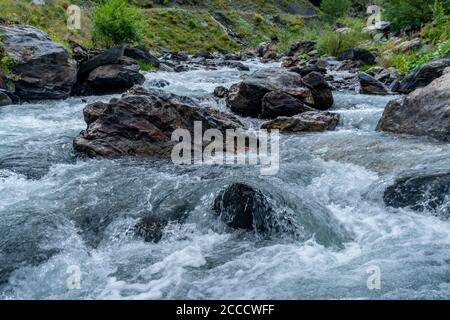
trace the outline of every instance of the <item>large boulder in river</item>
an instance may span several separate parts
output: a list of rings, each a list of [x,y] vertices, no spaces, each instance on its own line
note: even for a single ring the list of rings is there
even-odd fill
[[[431,83],[434,80],[442,76],[444,72],[444,69],[450,66],[450,58],[441,58],[419,66],[409,72],[401,82],[397,89],[397,92],[405,94],[411,93],[413,91],[418,88],[424,87]]]
[[[310,89],[312,93],[314,102],[312,106],[316,109],[321,110],[327,110],[333,105],[334,101],[332,93],[331,88],[321,73],[314,71],[307,74],[307,75],[302,78],[304,83],[306,87]]]
[[[143,84],[145,81],[145,77],[139,72],[140,68],[133,59],[124,56],[119,58],[113,63],[100,66],[90,72],[87,78],[79,87],[76,92],[77,94],[84,95],[100,95],[118,93],[124,92],[136,84]]]
[[[312,111],[308,111],[291,117],[286,117],[282,116],[270,121],[263,123],[261,127],[263,129],[277,129],[281,131],[292,132],[318,132],[335,129],[335,128],[339,122],[339,114],[327,112]]]
[[[222,190],[214,201],[213,210],[219,215],[221,220],[229,226],[236,229],[244,229],[251,230],[256,229],[262,231],[267,231],[267,223],[272,213],[272,209],[263,193],[245,184],[239,183],[235,183]]]
[[[351,60],[360,62],[362,64],[373,64],[375,61],[375,57],[369,50],[360,48],[352,48],[339,53],[336,58],[341,61],[346,60]]]
[[[269,92],[277,90],[282,90],[288,88],[295,89],[304,86],[301,78],[298,74],[287,71],[280,68],[266,68],[257,71],[240,83],[231,87],[227,99],[227,103],[231,110],[236,113],[243,116],[257,116],[261,114],[263,97]]]
[[[358,77],[360,84],[360,93],[364,94],[368,94],[385,95],[389,93],[389,89],[381,82],[368,74],[364,72],[360,72],[358,73]]]
[[[140,73],[140,69],[135,60],[125,55],[128,49],[128,55],[134,56],[138,56],[140,51],[144,55],[143,49],[129,48],[125,45],[119,45],[103,52],[82,63],[79,68],[77,78],[77,82],[73,90],[73,95],[99,95],[106,94],[121,93],[129,89],[134,85],[141,84],[145,81],[145,77]]]
[[[202,121],[203,130],[212,129],[219,129],[224,135],[227,129],[237,129],[243,126],[234,116],[214,109],[199,107],[192,99],[175,95],[158,90],[146,90],[140,86],[135,86],[126,94],[119,99],[113,99],[106,105],[97,103],[94,108],[91,104],[85,108],[85,116],[89,126],[74,140],[74,147],[77,152],[91,156],[105,156],[136,155],[152,157],[169,157],[173,147],[177,142],[171,141],[172,133],[177,129],[187,129],[193,137],[194,121]]]
[[[68,52],[63,46],[52,41],[47,34],[33,27],[24,25],[0,26],[0,31],[5,52],[14,58],[16,63],[11,70],[20,77],[14,82],[15,86],[15,94],[21,98],[26,100],[47,99],[62,99],[68,97],[76,80],[76,63],[70,56]]]
[[[450,171],[442,173],[411,175],[401,177],[397,179],[393,185],[391,185],[385,190],[383,198],[386,205],[396,208],[408,208],[415,211],[424,212],[428,211],[442,218],[450,218]]]
[[[424,135],[447,141],[450,139],[450,73],[446,73],[441,77],[435,80],[426,87],[415,90],[407,96],[400,99],[389,102],[377,127],[381,131],[385,131],[418,135]]]
[[[257,71],[240,83],[232,86],[227,98],[227,104],[233,112],[243,116],[247,116],[258,117],[262,112],[262,104],[264,96],[268,93],[274,91],[280,91],[285,92],[295,97],[307,105],[314,108],[324,108],[331,106],[332,102],[332,93],[322,78],[312,77],[308,80],[303,81],[299,74],[275,67],[276,68],[268,68]]]
[[[280,116],[292,116],[303,112],[315,110],[305,104],[300,100],[289,94],[282,91],[273,91],[266,94],[263,99],[262,106],[261,118],[273,119]]]

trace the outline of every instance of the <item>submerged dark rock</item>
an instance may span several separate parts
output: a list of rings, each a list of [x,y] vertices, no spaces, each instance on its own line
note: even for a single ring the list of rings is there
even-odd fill
[[[239,229],[267,231],[267,221],[272,213],[272,209],[262,192],[242,183],[235,183],[220,192],[214,202],[213,209],[220,217],[223,222],[232,228]]]
[[[219,86],[215,88],[213,93],[214,95],[215,96],[219,98],[225,98],[228,94],[229,90],[227,88],[222,86]]]
[[[136,224],[134,228],[136,235],[143,238],[147,242],[155,242],[155,243],[160,241],[163,235],[163,228],[166,226],[167,222],[157,217],[153,216],[148,216],[143,218]]]
[[[408,208],[415,211],[422,212],[428,211],[442,218],[450,218],[450,172],[444,173],[440,173],[428,175],[411,175],[397,179],[394,184],[388,187],[384,193],[383,199],[386,205],[396,208]]]

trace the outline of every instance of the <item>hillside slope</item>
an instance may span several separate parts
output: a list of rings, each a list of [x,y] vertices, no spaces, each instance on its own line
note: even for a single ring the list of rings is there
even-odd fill
[[[243,46],[255,47],[261,42],[273,36],[278,36],[281,40],[280,48],[284,49],[289,41],[283,41],[287,35],[300,32],[305,20],[316,15],[315,7],[306,0],[287,1],[281,0],[270,1],[264,0],[249,0],[245,1],[229,0],[174,0],[170,1],[162,0],[134,0],[135,4],[139,6],[144,18],[143,43],[155,50],[162,48],[173,50],[194,51],[200,49],[214,50],[219,49],[238,50]],[[45,5],[34,5],[28,0],[1,0],[0,5],[0,16],[5,20],[33,25],[49,33],[50,37],[54,40],[68,46],[68,40],[72,39],[88,47],[92,46],[91,35],[91,24],[90,15],[96,0],[75,0],[71,2],[67,0],[47,0]],[[67,29],[66,24],[67,16],[65,12],[70,3],[79,4],[82,8],[82,29],[73,31]],[[231,28],[232,33],[228,32]]]

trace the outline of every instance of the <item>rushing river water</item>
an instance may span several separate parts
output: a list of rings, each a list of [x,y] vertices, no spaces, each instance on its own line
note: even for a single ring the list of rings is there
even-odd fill
[[[2,107],[0,111],[0,298],[7,299],[259,299],[335,299],[450,298],[450,224],[429,214],[385,207],[382,198],[384,189],[398,176],[406,172],[431,172],[450,168],[450,145],[431,140],[376,132],[375,127],[390,96],[370,96],[335,92],[334,112],[341,113],[341,122],[337,130],[323,133],[282,134],[280,170],[277,176],[260,177],[258,168],[247,166],[176,166],[168,161],[152,161],[133,158],[115,159],[77,159],[73,153],[72,140],[85,126],[81,109],[86,105],[79,98]],[[298,217],[303,237],[278,234],[269,237],[242,231],[233,231],[224,226],[211,211],[213,201],[220,189],[232,182],[245,182],[270,195],[274,206]],[[231,69],[222,69],[215,71],[196,70],[184,73],[148,73],[146,85],[150,86],[157,78],[171,82],[164,90],[201,99],[203,104],[225,109],[224,103],[213,100],[212,91],[218,85],[228,86],[240,80],[241,72]],[[148,212],[176,210],[187,213],[185,224],[172,223],[165,228],[163,239],[158,244],[146,243],[133,234],[133,225]],[[381,290],[369,290],[367,269],[374,266],[381,270]],[[73,269],[75,265],[81,272],[80,289],[71,289],[66,285]],[[258,127],[260,120],[242,119],[249,126]],[[88,97],[89,102],[100,100],[108,101],[110,97]],[[252,69],[261,67],[254,62]]]

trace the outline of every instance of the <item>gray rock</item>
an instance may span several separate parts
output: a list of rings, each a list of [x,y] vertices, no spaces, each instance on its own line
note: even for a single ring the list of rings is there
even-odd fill
[[[0,91],[0,107],[2,106],[9,105],[13,103],[9,96],[5,93]]]
[[[236,118],[229,114],[221,112],[215,109],[199,107],[192,99],[167,93],[156,89],[152,90],[147,90],[140,86],[135,86],[119,99],[112,99],[106,106],[100,105],[86,107],[88,113],[93,114],[92,110],[105,109],[99,116],[89,117],[87,129],[81,132],[79,136],[74,140],[74,148],[77,152],[91,156],[106,156],[137,155],[158,158],[166,158],[170,156],[173,146],[178,143],[171,141],[172,133],[177,129],[188,129],[193,137],[194,121],[202,121],[203,130],[212,129],[219,129],[224,135],[227,129],[233,129],[242,128],[242,124]]]
[[[314,71],[309,73],[303,77],[303,81],[307,88],[311,90],[313,96],[314,102],[311,106],[319,110],[327,110],[333,105],[334,101],[331,89],[327,82],[325,80],[324,76],[318,72]]]
[[[222,86],[219,86],[215,88],[213,93],[214,95],[215,96],[219,98],[225,98],[228,94],[229,90],[227,88]]]
[[[97,68],[106,65],[116,63],[120,58],[124,56],[125,48],[126,50],[126,45],[118,45],[99,54],[88,60],[80,65],[78,73],[78,78],[82,78],[88,75],[92,71]]]
[[[290,69],[289,71],[298,73],[300,76],[304,77],[310,73],[313,72],[318,72],[322,74],[326,74],[327,70],[326,69],[321,67],[316,64],[312,64],[302,68],[296,67]]]
[[[146,78],[139,72],[140,68],[133,59],[124,56],[116,60],[115,63],[100,66],[90,72],[86,80],[81,84],[79,88],[74,89],[74,93],[81,95],[100,95],[118,93],[124,92],[129,89],[134,85],[139,84],[143,84]]]
[[[402,133],[417,135],[424,135],[447,141],[450,139],[450,72],[433,81],[433,82],[426,87],[415,90],[407,96],[397,100],[391,101],[386,107],[382,117],[377,127],[378,130],[391,132]]]
[[[196,52],[195,56],[200,58],[201,56],[201,58],[210,59],[214,59],[214,56],[209,52],[205,50],[200,50]]]
[[[270,92],[275,91],[280,91],[288,94],[298,99],[303,103],[315,109],[325,110],[333,105],[333,98],[331,90],[324,78],[320,73],[314,72],[310,73],[302,79],[299,74],[280,68],[268,68],[257,71],[242,82],[231,87],[227,99],[227,103],[231,110],[239,115],[257,117],[262,113],[262,102],[265,95]]]
[[[14,81],[16,95],[26,100],[47,99],[63,99],[68,97],[76,80],[76,64],[74,60],[70,58],[68,51],[61,45],[54,42],[43,32],[33,27],[24,25],[0,26],[0,32],[3,33],[3,44],[4,50],[14,58],[17,62],[11,71],[20,76],[20,80]]]
[[[242,183],[235,183],[220,192],[214,202],[213,209],[219,216],[223,222],[232,228],[239,229],[267,231],[269,229],[268,222],[270,221],[273,210],[262,192]]]
[[[443,58],[441,59],[437,59],[426,64],[419,66],[407,73],[405,77],[400,83],[398,90],[399,93],[407,94],[413,91],[418,88],[425,87],[434,80],[442,76],[445,68],[450,66],[450,58]]]
[[[156,67],[159,67],[160,63],[159,59],[152,55],[146,47],[142,45],[138,45],[140,46],[132,47],[127,47],[124,52],[124,55],[138,61],[142,61],[148,64],[152,65]]]
[[[311,40],[301,40],[293,43],[290,47],[286,53],[286,56],[294,56],[297,54],[307,53],[310,52],[314,50],[316,46],[316,42]]]
[[[422,212],[430,212],[437,216],[446,219],[450,218],[450,172],[442,173],[409,175],[398,178],[393,185],[390,186],[385,190],[383,198],[386,205],[396,208],[408,208],[415,211]]]
[[[349,60],[358,61],[364,64],[373,64],[375,61],[375,57],[369,50],[360,48],[353,48],[344,51],[338,54],[337,59],[342,61],[343,60]]]
[[[365,94],[370,94],[385,95],[389,93],[389,90],[384,84],[368,74],[364,72],[359,72],[358,75],[359,80],[361,89],[360,93]]]
[[[285,91],[290,89],[294,90],[300,88],[304,88],[304,84],[300,76],[295,73],[287,71],[281,68],[267,68],[257,71],[240,83],[232,86],[227,98],[227,104],[233,112],[243,116],[253,116],[255,117],[261,114],[262,110],[262,101],[264,96],[270,91],[281,90]]]
[[[310,111],[314,111],[314,108],[309,107],[300,100],[282,91],[273,91],[266,94],[263,99],[262,106],[262,110],[261,117],[267,119],[272,119],[276,118],[280,116],[292,116],[303,112]]]
[[[240,71],[250,71],[250,68],[242,63],[237,61],[226,61],[225,64],[227,66],[238,69]]]
[[[402,42],[396,46],[393,50],[395,51],[404,52],[419,48],[421,45],[421,39],[419,38],[414,38],[414,39],[407,41]]]
[[[319,132],[329,130],[334,130],[339,122],[339,114],[327,112],[312,111],[308,111],[291,117],[279,117],[271,121],[265,123],[260,127],[263,129],[277,129],[281,131],[294,132]]]

